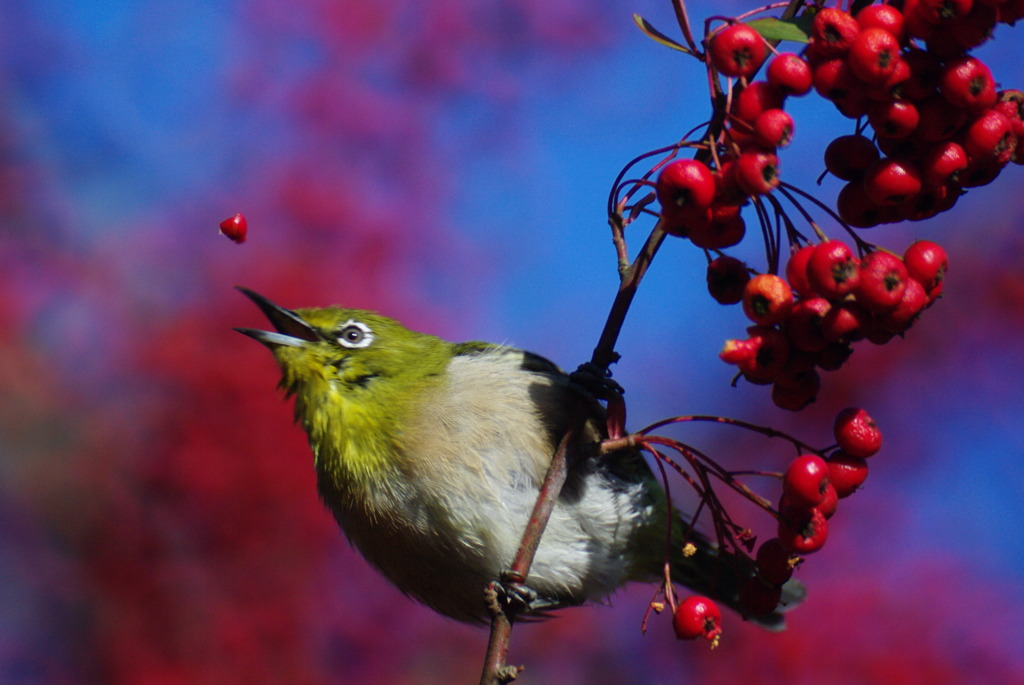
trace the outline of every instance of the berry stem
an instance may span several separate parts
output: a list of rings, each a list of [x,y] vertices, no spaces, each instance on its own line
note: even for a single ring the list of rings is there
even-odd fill
[[[620,285],[598,342],[592,355],[591,362],[606,372],[610,365],[618,360],[619,356],[614,349],[616,343],[627,313],[643,276],[664,240],[666,235],[659,221],[652,231],[636,259],[632,264],[623,268],[620,260]]]
[[[693,52],[696,56],[701,56],[702,54],[693,37],[687,12],[684,0],[673,0],[672,4],[676,15],[677,21],[687,45]]]
[[[778,188],[783,195],[793,203],[804,216],[808,216],[806,212],[790,193],[795,193],[810,201],[831,216],[850,236],[858,247],[858,251],[862,253],[870,250],[872,245],[859,237],[856,233],[837,213],[824,203],[808,193],[791,184],[782,181]],[[809,222],[822,240],[827,239],[814,222]]]
[[[688,415],[674,417],[662,420],[636,431],[635,436],[645,436],[652,431],[671,424],[691,422],[709,422],[725,424],[756,432],[770,438],[781,438],[793,444],[798,451],[818,453],[822,452],[795,437],[779,430],[733,418],[710,415]],[[609,450],[618,448],[610,446]]]

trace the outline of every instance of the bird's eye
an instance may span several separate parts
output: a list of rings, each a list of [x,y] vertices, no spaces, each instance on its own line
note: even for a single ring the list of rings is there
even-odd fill
[[[373,342],[374,338],[372,331],[366,324],[350,319],[343,324],[338,330],[337,339],[341,346],[354,349],[367,347]]]

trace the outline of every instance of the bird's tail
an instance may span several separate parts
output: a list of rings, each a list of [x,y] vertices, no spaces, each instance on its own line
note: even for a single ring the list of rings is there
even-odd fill
[[[723,549],[698,532],[689,530],[676,511],[672,528],[672,541],[666,542],[664,523],[650,526],[636,542],[644,548],[637,556],[643,566],[634,574],[635,578],[649,581],[663,578],[667,546],[670,572],[673,583],[684,586],[695,593],[706,596],[732,609],[747,619],[769,630],[777,631],[785,628],[784,613],[798,605],[806,596],[806,589],[798,580],[791,578],[781,588],[781,596],[777,607],[770,612],[756,615],[741,602],[741,587],[755,577],[757,568],[751,559]]]
[[[749,620],[769,630],[777,631],[785,628],[784,613],[799,604],[806,596],[806,589],[798,580],[791,578],[781,588],[781,595],[777,608],[767,613],[753,614],[750,607],[741,601],[741,588],[746,582],[761,583],[756,577],[756,567],[750,559],[721,549],[703,536],[691,533],[683,546],[674,546],[670,553],[670,568],[673,581],[685,586],[696,593],[709,597],[731,608]]]

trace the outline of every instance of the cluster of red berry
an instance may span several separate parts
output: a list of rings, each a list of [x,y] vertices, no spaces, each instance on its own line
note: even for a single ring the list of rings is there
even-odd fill
[[[905,0],[901,10],[892,5],[871,5],[860,10],[855,17],[834,7],[820,11],[813,19],[809,46],[806,51],[815,90],[849,118],[865,117],[875,133],[874,141],[859,133],[836,138],[825,151],[827,171],[847,182],[836,201],[839,215],[848,224],[856,227],[927,218],[952,207],[965,188],[989,184],[1009,161],[1024,163],[1024,93],[1018,90],[998,90],[988,66],[966,52],[987,40],[998,21],[1012,22],[1018,18],[1016,6],[978,0]]]
[[[719,250],[736,245],[745,236],[745,223],[740,210],[749,198],[771,193],[780,183],[777,149],[790,143],[794,130],[793,119],[783,109],[786,96],[809,93],[812,85],[810,67],[796,54],[783,54],[774,59],[768,69],[769,81],[756,81],[739,90],[730,105],[723,145],[710,147],[712,165],[693,159],[674,160],[662,168],[656,186],[664,230],[673,235],[689,238],[697,247]],[[709,42],[709,58],[723,74],[745,77],[754,73],[764,60],[766,49],[764,38],[746,24],[732,23],[713,35]]]
[[[877,425],[862,408],[846,408],[837,415],[833,430],[837,445],[829,452],[803,454],[792,460],[782,477],[782,495],[776,512],[778,519],[777,536],[767,540],[758,547],[755,557],[756,574],[745,579],[739,589],[739,605],[746,616],[763,616],[775,610],[782,600],[783,587],[806,555],[822,549],[828,537],[828,521],[837,512],[838,501],[851,495],[864,483],[868,473],[867,459],[880,451],[883,437]],[[675,608],[673,625],[678,638],[685,639],[703,637],[716,643],[721,633],[721,613],[713,601],[703,596],[690,596]]]
[[[918,221],[950,209],[966,189],[990,183],[1010,162],[1024,165],[1024,91],[998,90],[991,72],[971,51],[989,39],[996,25],[1024,18],[1024,0],[895,0],[849,3],[850,12],[817,4],[792,19],[722,19],[698,47],[683,16],[684,46],[643,25],[653,38],[705,61],[714,110],[701,137],[648,153],[630,162],[614,184],[608,210],[618,234],[655,199],[660,205],[659,228],[706,250],[708,291],[719,304],[740,304],[750,322],[746,338],[727,341],[719,356],[751,383],[769,386],[776,406],[796,412],[814,400],[821,386],[821,372],[842,368],[859,340],[881,345],[906,332],[920,314],[942,294],[947,257],[943,248],[931,241],[917,240],[900,256],[863,240],[855,230],[898,221]],[[858,488],[867,476],[867,459],[880,448],[881,433],[862,409],[842,411],[835,424],[836,448],[817,452],[797,443],[802,452],[785,471],[776,534],[757,548],[756,572],[742,582],[738,600],[744,613],[755,617],[775,610],[799,557],[822,548],[838,501]],[[787,98],[811,93],[832,102],[842,115],[858,121],[853,133],[833,139],[824,154],[825,170],[845,183],[833,208],[780,179],[778,153],[794,136],[794,120],[785,110]],[[710,599],[694,596],[676,606],[667,590],[678,637],[719,639],[721,614]],[[764,239],[767,265],[762,273],[723,251],[741,242],[746,232],[742,208],[752,208]],[[828,214],[853,240],[830,240],[802,203],[806,200]],[[668,151],[669,155],[637,179],[624,181],[633,164]],[[807,40],[803,53],[778,53],[768,41]],[[752,553],[754,537],[744,528],[730,542]],[[786,210],[793,205],[813,232],[802,233]],[[633,198],[657,174],[653,194]],[[684,147],[694,148],[694,159],[675,159]],[[742,17],[773,10],[777,4]],[[792,2],[784,15],[801,6]],[[718,531],[729,529],[716,518]]]
[[[967,188],[990,182],[1010,162],[1024,163],[1024,91],[998,90],[989,69],[968,51],[986,41],[999,21],[1010,23],[1024,15],[1024,0],[905,0],[895,4],[867,5],[853,15],[837,8],[818,9],[809,23],[807,47],[803,54],[779,53],[767,64],[765,80],[751,81],[768,56],[766,39],[748,24],[731,20],[708,35],[705,58],[708,68],[738,81],[728,96],[723,129],[700,144],[697,159],[672,160],[661,168],[655,187],[664,230],[709,251],[720,251],[741,242],[746,230],[740,208],[752,203],[768,236],[767,212],[783,213],[778,201],[768,196],[776,188],[794,202],[790,186],[780,186],[777,150],[793,136],[793,119],[782,109],[787,97],[815,91],[859,123],[856,133],[837,137],[825,150],[825,169],[846,182],[836,201],[836,214],[849,230],[902,220],[920,220],[950,208]],[[771,273],[753,275],[742,261],[722,254],[709,255],[708,288],[719,303],[740,303],[753,323],[749,339],[728,341],[720,357],[738,366],[747,381],[772,385],[772,400],[779,406],[796,411],[814,399],[820,386],[819,369],[835,370],[845,362],[858,339],[881,343],[905,332],[918,314],[939,296],[946,260],[942,247],[923,241],[911,246],[902,259],[856,238],[856,252],[841,241],[830,240],[812,223],[821,243],[798,248],[809,241],[786,219],[785,225],[792,252],[784,279],[778,275],[778,248],[766,237]]]
[[[720,353],[721,360],[737,366],[745,379],[756,384],[771,384],[774,404],[785,409],[799,410],[814,399],[820,387],[819,369],[829,371],[840,368],[853,352],[852,344],[863,339],[881,345],[907,330],[919,314],[941,295],[947,263],[946,251],[933,242],[923,240],[910,244],[902,258],[882,250],[871,251],[858,259],[844,241],[832,240],[796,249],[786,266],[784,278],[770,273],[751,276],[744,262],[723,254],[708,266],[708,288],[715,300],[724,303],[742,302],[744,313],[755,324],[747,329],[749,338],[728,340]]]
[[[789,465],[783,477],[782,497],[779,503],[777,536],[761,543],[756,555],[757,575],[746,580],[740,591],[740,604],[749,615],[762,615],[774,610],[780,601],[782,588],[803,556],[823,548],[828,536],[828,520],[836,513],[838,500],[849,496],[863,484],[868,474],[867,459],[877,453],[881,447],[882,437],[877,425],[862,408],[848,408],[838,414],[834,426],[837,448],[828,455],[806,454],[796,457]]]

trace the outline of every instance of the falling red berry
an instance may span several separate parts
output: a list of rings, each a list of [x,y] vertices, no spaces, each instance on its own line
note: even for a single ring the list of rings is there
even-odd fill
[[[219,223],[220,232],[231,240],[236,243],[241,243],[245,242],[247,235],[247,222],[245,217],[241,213],[237,213],[232,217],[228,218]]]

